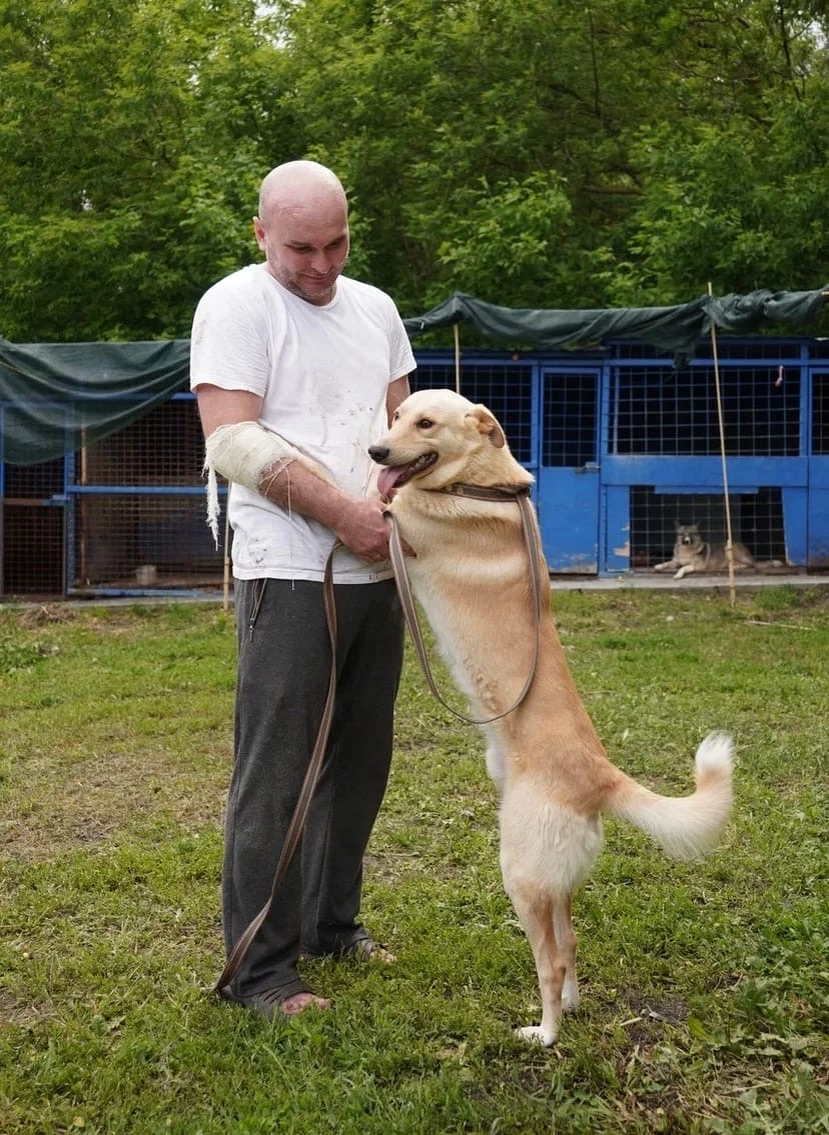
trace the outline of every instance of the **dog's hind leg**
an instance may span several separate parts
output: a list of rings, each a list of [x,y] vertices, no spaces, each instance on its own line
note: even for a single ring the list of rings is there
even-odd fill
[[[580,999],[576,971],[576,936],[572,925],[570,896],[566,896],[554,905],[554,927],[556,940],[559,951],[566,958],[566,970],[561,997],[562,1008],[564,1012],[575,1011],[578,1007]]]
[[[565,930],[565,922],[558,917],[557,905],[550,895],[541,895],[535,885],[517,884],[506,888],[533,951],[542,1003],[542,1017],[540,1025],[520,1027],[516,1031],[523,1039],[549,1046],[556,1041],[563,1006],[562,995],[569,976],[575,981],[574,957],[575,953],[575,939],[570,928],[568,936]],[[560,943],[557,936],[557,922],[565,933],[565,941]],[[568,991],[572,997],[573,986]]]

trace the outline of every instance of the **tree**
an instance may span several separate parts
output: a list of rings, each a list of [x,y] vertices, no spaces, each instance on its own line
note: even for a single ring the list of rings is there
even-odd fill
[[[599,233],[623,217],[636,187],[627,159],[626,131],[654,101],[653,85],[630,80],[631,74],[647,74],[647,44],[626,44],[616,0],[597,0],[589,11],[560,0],[456,0],[401,0],[394,4],[345,4],[338,0],[319,0],[290,6],[284,14],[288,72],[317,152],[343,172],[370,237],[369,273],[409,308],[435,301],[457,287],[499,302],[533,305],[555,293],[563,305],[598,300],[589,261]],[[520,272],[508,261],[516,230],[512,210],[520,200],[527,233]],[[490,248],[471,255],[477,222]],[[538,257],[529,270],[524,250],[534,246]],[[538,215],[521,191],[535,198]]]
[[[695,72],[686,74],[688,115],[642,125],[631,147],[631,158],[641,172],[641,189],[624,227],[625,251],[619,256],[618,243],[606,245],[604,279],[609,301],[618,304],[679,302],[705,290],[709,281],[716,292],[747,292],[756,288],[809,289],[826,282],[826,249],[829,243],[829,66],[825,33],[814,19],[817,8],[779,3],[744,4],[737,37],[719,9],[719,33],[710,50],[697,56]]]
[[[258,257],[249,222],[263,172],[284,159],[315,156],[342,176],[352,202],[352,272],[389,290],[405,314],[418,314],[456,290],[516,307],[594,307],[682,302],[713,286],[718,292],[816,287],[825,282],[829,73],[826,5],[820,0],[594,0],[580,6],[563,0],[193,0],[0,0],[0,333],[17,340],[186,336],[197,297],[220,275]]]
[[[399,0],[395,4],[317,0],[283,7],[287,73],[317,154],[345,173],[367,242],[358,267],[393,292],[406,310],[419,311],[457,289],[513,306],[586,306],[679,302],[701,293],[711,277],[726,292],[769,282],[781,288],[813,287],[826,271],[820,265],[825,207],[825,45],[817,10],[781,0],[595,0],[581,8],[559,0]]]
[[[252,0],[35,0],[0,7],[0,162],[5,173],[0,208],[0,333],[11,339],[57,340],[186,336],[197,296],[219,275],[256,255],[249,219],[262,169],[282,147],[290,150],[296,128],[291,115],[272,105],[281,57],[264,34]]]

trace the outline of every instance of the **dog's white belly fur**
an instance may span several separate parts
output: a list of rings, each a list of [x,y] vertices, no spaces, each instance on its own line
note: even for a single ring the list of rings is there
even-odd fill
[[[500,860],[505,883],[510,896],[518,886],[538,885],[538,880],[543,880],[550,893],[562,898],[575,892],[587,877],[602,849],[603,833],[601,818],[597,815],[584,816],[567,807],[553,802],[542,794],[531,779],[521,778],[508,784],[501,802],[500,815],[501,839]]]
[[[498,664],[497,637],[488,643],[482,640],[480,618],[470,616],[468,603],[461,605],[452,598],[470,593],[470,575],[425,553],[407,562],[412,589],[433,631],[439,649],[456,685],[469,701],[473,716],[483,718],[500,713],[515,701],[531,668],[533,659],[533,631],[528,619],[526,635],[516,626],[503,627],[503,634],[522,637],[527,646],[517,654],[526,655],[525,672],[512,672]],[[498,616],[497,594],[505,586],[505,570],[510,566],[502,561],[498,573],[489,581],[479,573],[476,558],[474,573],[474,590],[479,604],[494,600],[493,615]],[[489,743],[504,752],[501,729],[495,724],[481,727]]]
[[[504,703],[502,685],[488,677],[492,670],[492,662],[482,665],[472,642],[463,649],[465,639],[454,627],[458,611],[448,609],[428,586],[424,586],[420,567],[410,572],[414,591],[434,632],[438,647],[460,692],[468,699],[470,715],[480,720],[501,712],[516,698],[521,686],[516,687],[513,697]],[[501,795],[504,790],[509,757],[509,741],[504,736],[503,725],[498,721],[478,725],[487,742],[486,765],[488,774]]]
[[[527,709],[535,719],[532,703],[537,695],[530,694],[522,708],[503,719],[479,725],[487,741],[486,768],[500,795],[501,865],[509,895],[528,879],[543,880],[551,893],[569,895],[585,880],[602,848],[602,827],[599,815],[581,815],[550,797],[550,787],[543,775],[533,775],[538,759],[521,761],[521,751],[537,750],[535,730],[526,728]],[[463,618],[459,609],[444,602],[434,586],[443,577],[443,567],[429,568],[429,555],[411,563],[410,576],[414,591],[434,631],[437,643],[458,687],[468,698],[473,715],[481,718],[503,712],[516,699],[533,663],[533,627],[505,626],[504,634],[525,640],[526,672],[507,675],[501,670],[497,656],[483,657],[474,624]],[[497,597],[478,585],[479,595],[495,604]],[[552,735],[541,748],[555,744]],[[547,668],[543,656],[540,661],[542,672]]]

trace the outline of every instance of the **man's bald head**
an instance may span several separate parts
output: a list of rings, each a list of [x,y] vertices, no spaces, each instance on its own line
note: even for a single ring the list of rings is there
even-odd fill
[[[260,187],[258,215],[265,223],[269,223],[274,212],[305,210],[338,204],[347,210],[346,194],[338,177],[324,165],[311,160],[296,160],[279,165],[270,171],[263,180]]]

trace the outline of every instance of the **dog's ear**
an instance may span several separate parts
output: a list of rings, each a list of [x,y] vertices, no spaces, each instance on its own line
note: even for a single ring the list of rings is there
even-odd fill
[[[482,405],[476,405],[471,415],[475,418],[478,431],[484,436],[488,436],[491,444],[497,448],[502,448],[505,444],[505,436],[499,423],[487,408]]]

